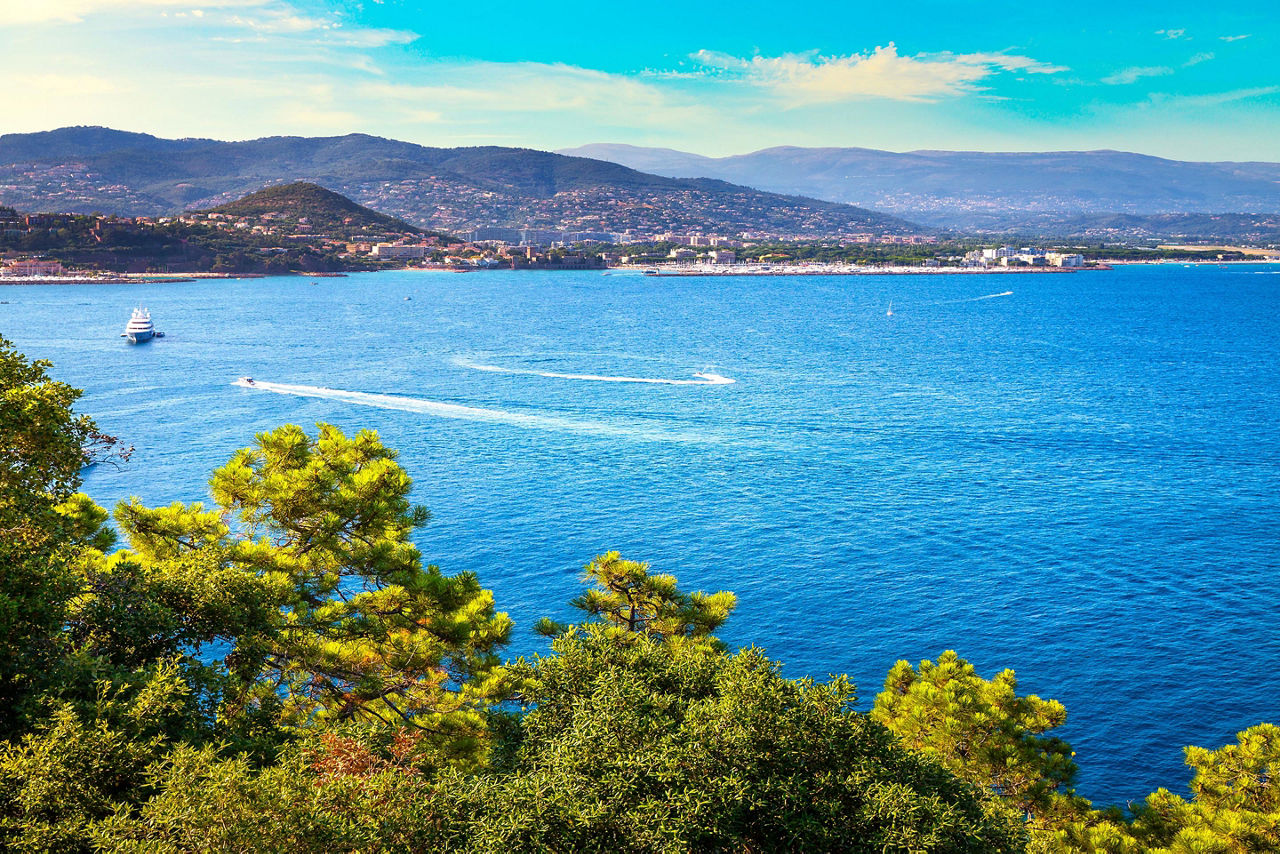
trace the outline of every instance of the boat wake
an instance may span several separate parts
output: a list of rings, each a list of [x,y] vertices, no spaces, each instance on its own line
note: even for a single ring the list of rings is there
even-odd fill
[[[1004,292],[968,298],[941,301],[929,303],[929,305],[942,305],[966,303],[1004,297],[1013,295],[1013,290]]]
[[[527,375],[564,379],[601,382],[656,384],[673,385],[721,385],[734,384],[736,380],[708,371],[693,372],[694,379],[675,379],[564,373],[505,367],[478,363],[463,359],[455,359],[455,364],[474,370],[497,373]]]
[[[610,437],[662,442],[719,443],[719,439],[711,434],[668,430],[613,421],[587,420],[475,407],[403,396],[342,390],[323,387],[267,382],[243,377],[232,383],[243,388],[287,395],[332,400],[351,404],[460,420],[506,424],[529,428]]]

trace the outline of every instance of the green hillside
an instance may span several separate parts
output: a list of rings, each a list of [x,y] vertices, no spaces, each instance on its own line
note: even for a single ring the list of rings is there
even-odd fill
[[[436,148],[360,134],[326,138],[274,137],[238,142],[192,139],[170,140],[100,128],[80,127],[35,134],[0,134],[0,202],[20,209],[153,216],[198,209],[218,211],[239,198],[291,180],[324,186],[359,202],[422,227],[454,234],[489,226],[597,232],[700,232],[732,235],[747,231],[792,235],[833,236],[874,231],[917,233],[922,228],[897,218],[849,205],[766,192],[709,179],[674,179],[640,172],[614,163],[526,149],[494,147]]]
[[[400,219],[382,214],[358,204],[344,196],[313,183],[295,182],[270,187],[250,194],[236,201],[203,211],[241,217],[254,217],[275,216],[286,222],[309,225],[313,232],[330,234],[381,231],[404,233],[422,233],[423,230]]]

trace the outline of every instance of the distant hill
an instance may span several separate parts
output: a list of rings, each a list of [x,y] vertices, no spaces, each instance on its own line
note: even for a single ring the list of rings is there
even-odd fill
[[[1173,214],[1280,213],[1280,164],[1183,162],[1119,151],[1008,153],[921,151],[899,153],[860,148],[772,148],[741,155],[716,158],[667,149],[598,143],[560,152],[606,160],[661,175],[715,178],[775,192],[793,193],[880,209],[938,227],[1000,231],[1033,228],[1037,222],[1061,225],[1081,217],[1117,214],[1135,216]]]
[[[584,231],[691,231],[730,233],[750,231],[820,235],[874,231],[904,233],[922,230],[908,221],[848,205],[758,190],[715,180],[660,177],[610,162],[525,149],[493,147],[437,149],[361,134],[325,138],[275,137],[239,142],[192,139],[172,140],[103,128],[75,127],[42,133],[0,135],[0,203],[28,210],[87,211],[151,215],[218,206],[280,182],[304,181],[327,187],[365,205],[424,227],[455,233],[483,226],[554,228]]]
[[[1110,242],[1121,240],[1145,240],[1172,241],[1195,240],[1244,241],[1267,244],[1280,243],[1280,214],[1215,214],[1181,213],[1147,214],[1102,213],[1098,214],[1033,214],[1017,224],[1016,231],[1027,235],[1055,238],[1080,238]],[[1009,234],[1015,229],[1000,229]]]
[[[399,219],[382,214],[356,203],[342,195],[309,182],[295,182],[266,188],[250,194],[236,201],[213,208],[206,212],[248,217],[279,216],[282,220],[309,225],[313,231],[320,233],[343,233],[378,229],[393,232],[421,232],[423,230]]]

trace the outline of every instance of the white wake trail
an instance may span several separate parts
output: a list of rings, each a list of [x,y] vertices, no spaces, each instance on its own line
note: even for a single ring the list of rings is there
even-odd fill
[[[462,359],[455,359],[455,363],[460,366],[480,371],[499,373],[538,376],[552,378],[605,382],[657,384],[674,385],[719,385],[734,384],[735,380],[715,373],[704,371],[692,373],[698,379],[674,379],[563,373],[504,367],[477,363]]]
[[[968,298],[942,301],[927,303],[930,305],[942,305],[964,303],[979,301],[1014,295],[1012,291],[998,293]]]
[[[248,389],[295,396],[332,400],[362,406],[409,412],[451,419],[508,424],[522,427],[646,441],[700,443],[719,443],[720,439],[708,434],[673,431],[609,422],[583,420],[475,407],[402,396],[351,391],[304,385],[285,384],[241,378],[232,384]]]

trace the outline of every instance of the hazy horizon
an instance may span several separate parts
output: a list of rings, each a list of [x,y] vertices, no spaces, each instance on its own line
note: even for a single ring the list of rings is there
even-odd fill
[[[979,149],[931,148],[898,149],[851,145],[803,145],[784,143],[717,154],[710,154],[692,149],[661,145],[643,145],[605,140],[593,140],[588,142],[554,148],[540,148],[530,145],[512,143],[504,147],[529,149],[574,156],[591,157],[590,153],[578,154],[579,150],[602,146],[647,150],[658,150],[719,160],[756,154],[767,151],[788,149],[807,150],[860,150],[899,154],[926,154],[935,153],[958,154],[1123,154],[1185,162],[1226,163],[1280,163],[1280,155],[1274,160],[1209,160],[1169,157],[1144,151],[1111,147],[1042,149]],[[128,127],[86,124],[75,124],[24,131],[6,131],[1,137],[52,133],[80,128],[97,128],[131,134],[140,134],[173,141],[202,140],[219,143],[236,143],[275,138],[339,138],[356,135],[379,137],[431,147],[460,147],[448,145],[436,145],[359,130],[353,130],[308,134],[268,133],[258,136],[226,137],[193,135],[173,136]]]

